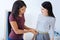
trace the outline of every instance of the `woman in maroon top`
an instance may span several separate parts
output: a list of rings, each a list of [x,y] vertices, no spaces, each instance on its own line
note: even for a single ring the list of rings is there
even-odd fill
[[[25,21],[24,17],[24,13],[26,9],[26,4],[22,1],[15,1],[15,3],[13,5],[12,11],[9,17],[9,21],[11,25],[12,28],[10,34],[9,35],[9,39],[7,40],[23,40],[23,34],[28,32],[32,32],[33,34],[37,34],[37,33],[34,29],[30,28],[28,28],[25,24],[24,26]]]

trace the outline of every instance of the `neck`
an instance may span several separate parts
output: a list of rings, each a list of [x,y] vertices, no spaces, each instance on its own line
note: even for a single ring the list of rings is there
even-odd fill
[[[47,14],[43,14],[41,15],[48,16],[48,12]]]
[[[22,14],[20,14],[19,17],[22,17]]]

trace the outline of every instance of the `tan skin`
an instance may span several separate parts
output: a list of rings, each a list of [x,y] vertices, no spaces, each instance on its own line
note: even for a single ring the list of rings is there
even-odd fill
[[[18,29],[18,25],[17,25],[16,21],[11,21],[10,23],[12,28],[16,34],[22,34],[26,33],[31,32],[34,34],[37,34],[37,31],[34,29],[30,28],[25,25],[24,28],[24,30]],[[22,14],[25,12],[26,8],[24,5],[23,7],[19,9],[19,17],[22,17]]]
[[[41,8],[42,15],[47,16],[48,16],[48,10],[42,7]],[[54,34],[53,36],[52,34],[53,38],[50,38],[50,40],[54,40]],[[31,39],[34,40],[36,35],[33,35],[35,36]]]

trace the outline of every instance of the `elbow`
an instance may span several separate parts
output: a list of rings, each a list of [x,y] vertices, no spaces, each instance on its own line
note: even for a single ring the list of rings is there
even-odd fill
[[[14,30],[15,34],[23,34],[24,32],[18,29]]]
[[[18,32],[15,32],[15,34],[18,34]]]
[[[13,31],[16,33],[14,34],[19,34],[18,31],[18,30]]]

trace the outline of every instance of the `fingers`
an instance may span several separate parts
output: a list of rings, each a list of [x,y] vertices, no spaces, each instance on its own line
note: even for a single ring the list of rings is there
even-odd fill
[[[35,36],[37,33],[37,31],[36,33],[33,29],[32,32]]]
[[[39,34],[38,33],[35,29],[28,29],[30,30],[24,29],[26,32],[30,32],[34,34],[35,35]]]
[[[26,33],[29,32],[28,30],[24,29],[24,30]]]
[[[35,29],[31,29],[33,30],[38,33]]]
[[[36,35],[38,32],[34,29],[32,29]]]

